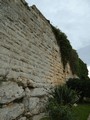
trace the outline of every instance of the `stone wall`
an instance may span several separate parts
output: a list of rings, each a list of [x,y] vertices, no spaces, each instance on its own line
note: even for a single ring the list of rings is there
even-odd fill
[[[11,120],[15,119],[20,120],[30,120],[31,118],[34,120],[39,120],[42,115],[43,117],[45,109],[44,105],[53,86],[57,85],[58,84],[63,84],[67,78],[72,77],[74,77],[73,76],[68,63],[64,71],[63,66],[61,60],[61,55],[54,35],[48,20],[45,18],[35,6],[29,7],[28,7],[26,2],[23,0],[0,0],[0,120]]]

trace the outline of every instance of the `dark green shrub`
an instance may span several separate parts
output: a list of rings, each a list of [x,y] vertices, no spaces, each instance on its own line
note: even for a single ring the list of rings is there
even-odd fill
[[[88,71],[87,66],[79,57],[79,64],[78,71],[78,75],[80,79],[88,79]]]
[[[88,79],[69,79],[67,82],[67,86],[72,89],[77,91],[78,92],[80,96],[79,101],[82,102],[84,97],[86,97],[90,98],[90,80]]]
[[[59,105],[57,104],[56,106],[56,104],[52,106],[49,108],[49,115],[51,119],[52,120],[75,120],[75,117],[73,113],[71,108],[67,106]]]
[[[56,90],[53,92],[53,99],[55,99],[56,100],[58,104],[67,105],[67,104],[70,105],[74,104],[78,99],[78,97],[76,91],[72,90],[65,85],[64,86],[60,86],[54,89]]]
[[[71,53],[70,54],[70,60],[69,61],[71,69],[73,74],[77,74],[77,76],[79,72],[78,67],[79,69],[79,64],[78,55],[76,51],[77,50],[72,49]]]
[[[47,108],[49,115],[51,119],[52,120],[75,120],[72,110],[72,105],[76,102],[78,97],[77,96],[76,92],[72,90],[65,85],[64,86],[60,86],[56,88],[55,89],[53,93],[52,92],[52,97],[50,97],[48,101]]]

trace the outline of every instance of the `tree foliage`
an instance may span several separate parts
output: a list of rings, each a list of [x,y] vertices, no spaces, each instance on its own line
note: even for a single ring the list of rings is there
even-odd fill
[[[64,34],[66,33],[64,33],[57,28],[52,25],[51,24],[52,30],[53,32],[57,41],[59,48],[60,46],[61,57],[64,68],[65,68],[66,64],[69,63],[73,74],[77,74],[80,78],[82,77],[83,78],[87,78],[88,76],[88,72],[86,64],[79,58],[77,53],[76,50],[73,49],[68,39],[67,40],[67,36]]]
[[[80,97],[80,101],[83,101],[83,98],[86,97],[90,98],[90,79],[84,79],[86,78],[82,79],[69,79],[67,82],[67,86],[72,89],[77,91],[79,93]]]
[[[64,66],[65,68],[65,66],[69,60],[70,59],[70,55],[72,48],[72,46],[70,44],[69,40],[68,40],[66,35],[64,35],[66,34],[62,32],[58,29],[51,25],[52,27],[52,29],[55,35],[58,45],[60,48],[62,59],[62,61]]]
[[[88,71],[87,66],[79,57],[79,64],[78,71],[79,69],[78,74],[78,76],[82,79],[88,79]]]

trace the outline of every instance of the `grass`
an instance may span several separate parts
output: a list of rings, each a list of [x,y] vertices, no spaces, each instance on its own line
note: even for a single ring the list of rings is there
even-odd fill
[[[90,104],[80,104],[76,107],[73,107],[73,111],[77,117],[77,120],[87,120],[88,117],[90,113]],[[43,118],[40,120],[51,120],[47,117]]]
[[[76,108],[75,106],[73,110],[76,116],[77,116],[77,120],[87,120],[88,117],[90,113],[90,104],[79,104]]]

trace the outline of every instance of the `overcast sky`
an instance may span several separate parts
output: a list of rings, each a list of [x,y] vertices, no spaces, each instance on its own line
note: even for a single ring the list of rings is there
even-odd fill
[[[50,21],[53,25],[58,27],[59,28],[64,32],[65,32],[68,37],[68,38],[74,49],[78,50],[79,49],[85,48],[85,47],[90,45],[90,0],[25,0],[28,2],[29,6],[33,5],[34,4],[36,5],[38,9],[42,12],[45,17],[50,20]],[[88,66],[90,65],[87,62]],[[85,57],[85,55],[82,56]],[[88,50],[87,52],[89,52]],[[90,57],[89,55],[88,57]],[[85,60],[84,62],[86,62]],[[90,70],[90,67],[89,68]]]

